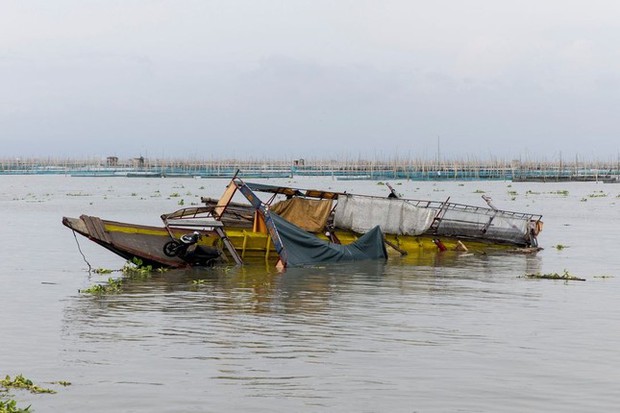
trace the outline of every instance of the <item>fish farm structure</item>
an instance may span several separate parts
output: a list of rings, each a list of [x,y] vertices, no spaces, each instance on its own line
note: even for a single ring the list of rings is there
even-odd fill
[[[242,178],[267,178],[305,176],[330,176],[340,180],[379,180],[392,179],[415,180],[493,180],[546,182],[591,181],[620,182],[620,162],[576,162],[518,161],[485,161],[459,160],[445,161],[413,159],[373,160],[310,160],[300,159],[278,160],[172,160],[148,159],[141,157],[122,160],[116,157],[101,159],[11,159],[0,160],[0,175],[54,174],[81,177],[175,177],[230,178],[239,170]]]

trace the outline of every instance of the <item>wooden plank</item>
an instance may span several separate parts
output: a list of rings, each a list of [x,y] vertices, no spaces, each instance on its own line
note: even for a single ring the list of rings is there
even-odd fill
[[[222,227],[223,223],[220,221],[204,219],[176,219],[167,221],[168,225],[171,227]]]
[[[81,217],[85,224],[91,237],[104,241],[108,243],[112,244],[112,241],[105,230],[103,223],[101,219],[97,217],[87,216],[83,216]]]
[[[213,211],[213,215],[220,220],[228,205],[232,199],[237,189],[237,184],[232,180],[227,187],[224,193],[220,198]]]
[[[235,261],[237,265],[242,265],[243,261],[235,249],[230,240],[225,232],[222,228],[218,227],[217,229],[216,227],[216,232],[233,258]]]

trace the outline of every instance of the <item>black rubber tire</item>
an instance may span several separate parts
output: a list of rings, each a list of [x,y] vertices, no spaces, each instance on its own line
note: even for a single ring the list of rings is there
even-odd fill
[[[181,249],[181,244],[178,242],[173,240],[168,242],[164,245],[163,250],[164,254],[169,257],[174,257],[178,255]]]

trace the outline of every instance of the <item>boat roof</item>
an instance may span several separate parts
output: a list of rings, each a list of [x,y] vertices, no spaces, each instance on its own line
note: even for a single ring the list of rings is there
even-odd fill
[[[245,182],[245,185],[253,191],[265,192],[267,193],[282,194],[288,196],[299,196],[315,198],[330,199],[336,199],[340,195],[344,195],[344,192],[322,191],[324,190],[307,189],[279,186],[263,184],[259,183]]]
[[[373,198],[377,196],[363,195],[357,195],[344,192],[327,191],[312,189],[306,189],[290,187],[272,185],[250,182],[244,182],[245,185],[253,191],[277,194],[282,194],[291,197],[305,197],[323,199],[336,199],[342,195],[352,195]],[[539,220],[543,216],[539,214],[525,213],[493,208],[448,202],[449,198],[445,202],[439,201],[419,200],[404,198],[399,198],[417,206],[430,207],[441,209],[445,208],[480,212],[485,211],[516,217],[523,219],[530,219]]]

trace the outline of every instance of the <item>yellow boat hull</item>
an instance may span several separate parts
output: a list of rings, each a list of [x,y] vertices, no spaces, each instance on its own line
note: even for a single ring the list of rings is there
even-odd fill
[[[63,224],[120,256],[127,259],[138,258],[147,264],[170,267],[184,267],[192,265],[178,257],[168,257],[163,253],[164,245],[172,239],[171,234],[165,227],[156,227],[102,220],[103,219],[83,215],[79,218],[63,218]],[[438,239],[429,235],[413,236],[385,234],[387,249],[389,257],[402,257],[405,261],[414,264],[430,264],[440,252],[458,251],[463,252],[483,253],[507,251],[536,252],[538,248],[516,248],[512,245],[496,244],[445,237]],[[226,235],[241,258],[246,262],[257,262],[276,263],[279,257],[268,234],[254,231],[250,228],[227,227]],[[222,252],[222,257],[234,262],[228,251],[224,248],[222,239],[213,232],[204,232],[198,244],[205,247],[215,247]],[[360,235],[344,230],[335,232],[337,239],[343,244],[353,243]],[[180,229],[170,229],[173,237],[178,238],[188,231]],[[327,239],[326,235],[318,234],[320,238]]]

